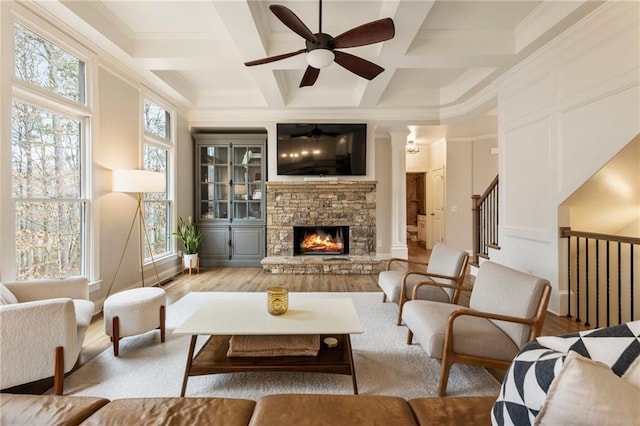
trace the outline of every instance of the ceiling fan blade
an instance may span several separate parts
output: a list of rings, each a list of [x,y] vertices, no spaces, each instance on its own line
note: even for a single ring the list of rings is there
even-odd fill
[[[317,38],[295,13],[286,7],[281,5],[271,5],[270,9],[280,21],[293,31],[308,41],[318,44],[319,42]]]
[[[319,69],[309,66],[308,66],[304,74],[299,86],[300,87],[312,86],[316,81],[319,75],[320,71]]]
[[[243,63],[246,66],[252,66],[264,64],[288,58],[306,52],[306,49],[302,49],[297,51],[279,55],[264,58]]]
[[[376,64],[356,56],[344,52],[334,51],[335,55],[335,62],[346,69],[366,79],[371,80],[385,70]]]
[[[395,29],[393,21],[391,18],[386,18],[374,21],[373,21],[354,28],[341,34],[334,38],[334,44],[335,48],[346,48],[362,46],[380,42],[388,40],[394,37],[395,33]]]

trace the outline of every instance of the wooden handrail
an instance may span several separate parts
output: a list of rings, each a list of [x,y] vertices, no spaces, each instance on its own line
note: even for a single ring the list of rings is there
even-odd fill
[[[604,240],[615,242],[625,243],[632,244],[640,244],[640,238],[625,236],[606,234],[595,233],[582,231],[574,231],[569,227],[560,227],[560,238],[576,237],[580,237],[593,239]]]
[[[479,197],[478,198],[477,205],[479,206],[487,197],[494,189],[498,184],[499,176],[498,174],[494,179],[489,185],[483,194]]]

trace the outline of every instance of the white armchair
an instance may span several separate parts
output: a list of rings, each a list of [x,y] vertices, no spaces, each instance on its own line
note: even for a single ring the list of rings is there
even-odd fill
[[[388,299],[393,302],[399,305],[397,321],[397,325],[401,325],[403,307],[406,301],[412,299],[428,300],[446,303],[457,303],[463,286],[468,260],[468,253],[442,244],[437,244],[433,247],[428,263],[412,261],[392,257],[387,263],[386,270],[380,272],[378,279],[378,285],[383,291],[383,303]],[[440,285],[428,286],[421,286],[420,291],[413,295],[413,289],[418,283],[427,281]],[[412,269],[420,266],[422,270]]]
[[[406,303],[402,315],[403,320],[409,329],[407,343],[411,344],[414,337],[430,358],[442,359],[439,389],[439,396],[445,396],[450,367],[457,362],[495,368],[507,369],[518,352],[527,342],[540,334],[543,325],[551,289],[549,281],[487,260],[480,267],[472,289],[468,308],[455,304],[413,299]],[[425,281],[415,286],[412,292],[416,293],[422,285],[435,286],[440,284]]]
[[[45,279],[2,283],[0,302],[0,390],[54,376],[54,392],[62,395],[64,375],[73,368],[79,356],[85,334],[94,311],[94,304],[89,299],[88,279],[84,277],[74,277],[63,279]]]

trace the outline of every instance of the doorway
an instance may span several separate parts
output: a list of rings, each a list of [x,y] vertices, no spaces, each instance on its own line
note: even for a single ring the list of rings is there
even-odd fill
[[[420,240],[422,236],[419,232],[419,217],[426,213],[426,173],[406,173],[406,213],[407,235],[407,242],[416,242]]]

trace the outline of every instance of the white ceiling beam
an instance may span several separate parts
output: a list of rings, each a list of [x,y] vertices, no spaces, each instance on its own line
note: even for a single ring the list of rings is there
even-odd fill
[[[166,83],[184,96],[191,104],[195,105],[197,100],[197,93],[191,85],[178,73],[174,71],[154,71],[153,73],[156,75]]]
[[[542,3],[514,28],[515,42],[515,51],[520,52],[559,23],[581,7],[587,0],[577,1],[555,1],[547,0]],[[598,3],[593,0],[592,3]]]
[[[62,4],[80,18],[95,31],[128,54],[132,53],[133,45],[134,35],[129,28],[124,25],[114,14],[100,2],[68,1],[63,1]]]
[[[230,42],[236,47],[243,62],[268,56],[267,49],[267,41],[268,31],[265,24],[259,16],[272,12],[261,10],[266,7],[259,2],[215,0],[214,5],[222,20],[225,24],[230,37]],[[249,67],[257,85],[268,106],[278,108],[284,107],[286,102],[286,94],[284,86],[273,70],[263,66]],[[230,61],[237,65],[237,61]]]
[[[407,56],[403,57],[387,55],[378,57],[368,57],[364,58],[381,66],[386,70],[403,69],[438,69],[483,68],[495,68],[512,65],[514,55],[454,55],[446,57],[429,55],[421,56]],[[219,58],[214,54],[207,58],[181,57],[161,57],[137,58],[136,62],[143,64],[154,70],[214,70],[237,69],[237,63],[231,58]],[[273,71],[284,70],[297,70],[304,69],[306,65],[303,54],[299,56],[275,62],[248,68],[252,71],[260,69],[268,69]]]
[[[497,70],[496,68],[470,68],[461,75],[458,79],[448,86],[441,88],[440,93],[440,104],[445,105],[450,104],[460,99],[465,95],[471,92],[474,87],[479,84]]]
[[[144,58],[165,58],[169,59],[194,58],[200,58],[206,55],[215,58],[241,60],[240,56],[236,48],[230,41],[228,37],[145,37],[135,39],[134,47],[131,56],[134,58],[146,59]]]
[[[418,33],[407,54],[416,56],[429,55],[464,55],[468,54],[479,55],[512,54],[516,54],[513,30],[487,30],[423,30]]]
[[[384,3],[382,12],[390,14],[396,28],[402,28],[402,32],[397,30],[393,39],[382,43],[380,47],[380,58],[384,63],[384,72],[371,81],[366,83],[363,90],[359,93],[360,97],[358,106],[370,106],[378,104],[399,65],[397,61],[385,60],[385,56],[392,55],[397,58],[404,57],[416,35],[422,26],[435,1],[426,1],[418,2],[406,0],[397,1],[389,1]]]

